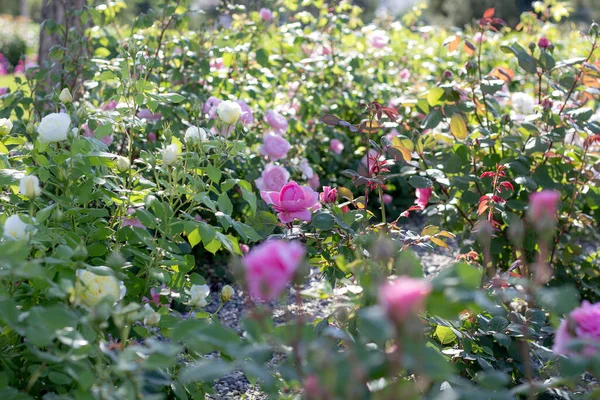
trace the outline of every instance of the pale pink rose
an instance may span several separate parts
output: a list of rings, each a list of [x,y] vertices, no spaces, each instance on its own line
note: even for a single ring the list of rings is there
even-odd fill
[[[259,12],[259,15],[262,20],[267,21],[267,22],[272,20],[273,18],[273,14],[271,10],[266,8],[261,8]]]
[[[331,203],[335,203],[337,200],[338,195],[337,194],[337,190],[336,188],[332,188],[328,186],[323,186],[323,192],[319,193],[320,201],[325,204]]]
[[[103,105],[101,108],[102,110],[107,111],[113,110],[117,107],[117,103],[115,100],[111,100]]]
[[[210,61],[210,67],[215,69],[218,70],[224,68],[224,63],[222,58],[217,58],[215,59]]]
[[[311,179],[314,175],[314,170],[310,166],[307,159],[305,158],[303,159],[302,159],[299,165],[299,168],[302,172],[302,177],[305,179]]]
[[[247,254],[250,250],[249,246],[245,244],[240,244],[240,250],[241,250],[243,254]]]
[[[253,112],[252,110],[248,104],[241,100],[237,100],[236,103],[239,104],[242,110],[242,113],[239,120],[241,121],[243,125],[253,124],[254,120]]]
[[[375,30],[369,35],[368,40],[369,45],[377,49],[381,49],[385,48],[388,44],[389,42],[389,38],[384,31],[379,30]]]
[[[411,76],[410,70],[409,70],[406,68],[405,68],[401,70],[399,75],[401,81],[405,82],[409,80]]]
[[[151,132],[149,132],[147,136],[148,141],[151,142],[156,142],[157,140],[157,135],[155,133]]]
[[[279,160],[286,157],[288,152],[291,148],[291,146],[287,140],[280,136],[271,133],[264,136],[263,140],[263,144],[260,149],[261,155],[268,156],[271,161]]]
[[[394,137],[400,136],[400,133],[394,128],[391,132],[385,135],[388,140],[392,141]]]
[[[146,228],[141,222],[139,219],[132,217],[131,215],[135,214],[135,209],[131,208],[129,208],[127,212],[130,216],[122,217],[121,218],[121,227],[134,227],[142,229],[146,229]]]
[[[480,32],[476,32],[473,38],[473,40],[477,43],[481,43],[486,41],[487,40],[484,35]]]
[[[245,268],[248,290],[252,298],[260,300],[272,300],[278,297],[285,289],[292,279],[305,254],[305,248],[298,242],[288,242],[281,240],[271,240],[263,243],[255,247],[247,254],[243,257],[242,262]]]
[[[330,55],[331,55],[333,51],[332,51],[331,47],[327,46],[322,46],[320,50],[321,50],[321,55],[325,56]]]
[[[101,138],[100,137],[100,141],[106,145],[106,146],[110,146],[112,144],[113,140],[113,135],[108,135]]]
[[[379,302],[382,307],[390,318],[397,323],[402,322],[412,315],[417,313],[422,310],[426,298],[431,291],[431,287],[430,283],[422,279],[418,279],[405,276],[400,276],[393,281],[382,284],[379,289]]]
[[[384,194],[383,197],[383,202],[385,205],[389,205],[393,200],[393,198],[392,196],[388,194]]]
[[[207,99],[207,100],[203,107],[203,112],[208,115],[210,119],[212,119],[216,118],[216,111],[218,106],[222,101],[222,100],[212,96]]]
[[[543,220],[547,221],[552,220],[553,222],[556,217],[558,203],[560,199],[560,193],[553,190],[543,190],[543,191],[532,193],[529,197],[529,206],[528,211],[530,218],[534,221],[539,221]]]
[[[281,135],[286,133],[288,126],[288,122],[285,117],[275,110],[271,110],[266,114],[265,119],[267,123],[271,126],[276,134]]]
[[[330,142],[330,150],[334,153],[339,155],[340,154],[341,154],[344,149],[344,144],[338,139],[332,139]]]
[[[562,320],[556,333],[554,339],[553,351],[558,354],[565,355],[573,354],[574,351],[569,349],[572,340],[575,339],[590,343],[582,349],[585,356],[594,356],[598,351],[600,344],[600,303],[591,304],[587,301],[583,301],[580,308],[573,309],[567,319]]]
[[[283,186],[287,183],[290,177],[290,173],[284,167],[278,166],[270,163],[265,166],[260,178],[256,180],[256,185],[259,190],[264,191],[275,191],[277,192],[281,190]]]
[[[433,192],[433,190],[430,186],[429,188],[417,188],[416,191],[416,197],[415,204],[421,208],[422,210],[426,208],[427,204],[428,204]]]
[[[95,136],[93,132],[89,127],[88,125],[84,123],[84,124],[81,125],[82,135],[82,136],[87,137],[93,137]]]
[[[317,176],[319,175],[314,174],[312,177],[307,180],[308,186],[315,190],[316,190],[321,186],[319,177]]]
[[[288,85],[288,96],[289,98],[293,98],[296,94],[299,89],[300,83],[297,81],[293,82],[290,82]]]
[[[0,87],[0,96],[5,94],[8,93],[8,87]]]
[[[295,181],[290,181],[282,188],[280,192],[270,191],[261,191],[260,193],[262,198],[268,205],[272,205],[282,223],[291,223],[296,219],[306,221],[311,221],[312,217],[312,211],[319,209],[321,206],[318,201],[319,198],[318,193],[311,188],[306,186],[299,186]]]
[[[145,119],[149,121],[157,121],[161,119],[162,115],[159,113],[154,113],[149,110],[149,109],[143,108],[145,109],[140,109],[137,114],[137,117],[141,119]]]

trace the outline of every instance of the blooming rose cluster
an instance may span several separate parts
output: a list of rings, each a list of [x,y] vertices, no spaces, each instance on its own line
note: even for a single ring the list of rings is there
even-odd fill
[[[319,194],[311,188],[307,186],[299,186],[295,181],[290,181],[282,187],[280,191],[261,191],[261,196],[266,203],[273,206],[274,210],[278,213],[279,220],[283,223],[292,223],[294,220],[311,221],[312,217],[312,212],[320,208],[319,198]]]
[[[580,307],[573,310],[566,319],[562,320],[555,334],[554,341],[553,351],[558,354],[565,355],[570,355],[578,352],[573,347],[574,341],[578,341],[582,342],[583,346],[581,353],[586,356],[592,356],[598,353],[600,346],[600,303],[592,304],[584,300]]]

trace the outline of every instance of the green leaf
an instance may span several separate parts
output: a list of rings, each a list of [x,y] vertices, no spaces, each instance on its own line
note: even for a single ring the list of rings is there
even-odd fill
[[[263,67],[268,67],[269,65],[269,55],[265,49],[262,48],[256,51],[256,61]]]
[[[427,95],[427,99],[428,103],[432,107],[444,103],[441,100],[445,93],[444,89],[437,87],[433,87],[435,88],[430,89]]]
[[[321,212],[314,215],[312,223],[317,229],[326,230],[330,230],[334,228],[335,218],[328,212]]]
[[[436,328],[434,335],[436,336],[442,345],[446,345],[451,343],[455,341],[456,340],[456,336],[452,330],[451,328],[445,326],[439,325]]]
[[[208,165],[205,169],[205,171],[209,178],[215,183],[219,183],[220,180],[222,175],[221,171],[217,168],[212,165]]]
[[[242,198],[249,204],[251,211],[251,215],[255,215],[256,214],[257,206],[257,200],[255,194],[251,191],[240,185],[241,190],[242,194]]]
[[[217,204],[220,211],[227,215],[231,215],[233,211],[233,205],[227,193],[222,193],[218,198]]]
[[[498,332],[503,332],[509,324],[509,322],[506,318],[499,316],[495,316],[489,321],[489,325],[488,329],[491,331]]]
[[[112,123],[107,123],[97,127],[94,133],[96,137],[100,139],[101,138],[108,136],[113,133],[113,127]]]
[[[433,182],[429,179],[428,178],[417,175],[413,175],[408,180],[409,184],[415,188],[428,188],[432,186]]]
[[[186,98],[183,96],[179,94],[175,93],[168,93],[166,94],[161,94],[161,97],[164,99],[173,103],[179,103],[185,100]]]
[[[178,377],[180,381],[186,384],[194,382],[209,382],[218,379],[234,370],[235,364],[216,359],[209,359],[201,361],[195,363],[182,369],[180,372]]]

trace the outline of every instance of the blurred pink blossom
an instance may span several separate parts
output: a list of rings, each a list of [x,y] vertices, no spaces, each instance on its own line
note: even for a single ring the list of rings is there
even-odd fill
[[[157,121],[161,119],[162,115],[159,113],[154,113],[149,110],[149,109],[145,108],[138,110],[137,117],[141,119],[145,119],[149,121]]]
[[[426,208],[431,196],[432,196],[433,190],[430,186],[429,188],[417,188],[416,191],[416,200],[415,202],[422,210]]]
[[[406,276],[400,276],[393,281],[382,284],[379,289],[379,302],[382,307],[390,318],[397,323],[402,322],[412,315],[419,312],[424,305],[425,300],[431,291],[431,287],[430,283],[422,279],[417,279]]]
[[[253,248],[242,260],[244,266],[246,271],[246,279],[250,296],[259,300],[272,300],[278,297],[288,285],[305,254],[305,249],[299,242],[288,242],[280,240],[271,240],[263,243]]]
[[[271,133],[263,136],[263,143],[260,149],[261,154],[268,157],[272,161],[285,158],[288,152],[291,148],[291,146],[287,140],[280,136]]]
[[[272,20],[273,18],[273,12],[269,9],[265,8],[261,8],[259,12],[259,15],[262,20],[267,21],[267,22]]]
[[[600,343],[600,303],[591,304],[587,301],[583,301],[580,307],[573,310],[566,319],[562,320],[555,334],[553,350],[556,354],[565,355],[571,355],[574,351],[569,349],[572,341],[577,340],[587,341],[591,344],[583,347],[583,355],[588,356],[593,356],[597,354]]]
[[[334,153],[339,155],[340,154],[341,154],[344,149],[344,144],[338,139],[332,139],[330,142],[330,150]]]
[[[266,113],[265,120],[271,127],[276,134],[281,135],[285,134],[287,130],[288,126],[288,122],[285,117],[275,110],[272,110]]]

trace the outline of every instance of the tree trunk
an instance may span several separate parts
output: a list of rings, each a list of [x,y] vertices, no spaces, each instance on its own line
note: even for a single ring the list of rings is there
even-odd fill
[[[86,52],[84,46],[79,46],[79,48],[73,48],[73,43],[80,42],[83,36],[83,29],[80,18],[73,12],[84,8],[86,0],[43,0],[41,15],[42,21],[52,20],[64,27],[50,33],[45,29],[41,29],[40,34],[38,58],[39,67],[48,70],[43,86],[46,91],[60,90],[64,87],[69,87],[72,92],[77,83],[77,79],[78,75],[73,76],[69,71],[65,71],[66,60],[77,59]],[[62,47],[64,52],[59,59],[50,58],[50,52],[53,47],[58,45]]]
[[[20,15],[24,17],[28,17],[29,16],[28,13],[27,0],[20,0]]]

